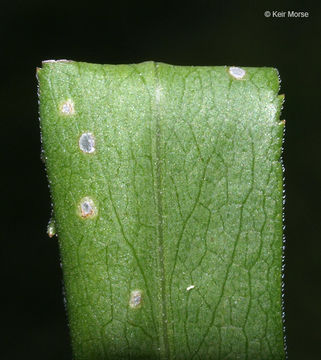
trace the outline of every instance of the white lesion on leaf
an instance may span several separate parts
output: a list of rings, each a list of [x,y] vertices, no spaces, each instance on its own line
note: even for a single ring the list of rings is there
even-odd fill
[[[187,287],[186,290],[187,291],[189,291],[195,288],[195,285],[191,285]]]
[[[67,99],[60,104],[59,109],[61,114],[64,115],[71,115],[75,114],[75,108],[74,103],[71,99]]]
[[[229,67],[229,74],[234,78],[238,80],[239,80],[243,79],[246,74],[246,71],[243,69],[239,67],[231,66],[233,67]]]
[[[51,218],[48,224],[47,229],[47,235],[51,238],[56,235],[55,221]]]
[[[42,64],[51,63],[64,63],[73,62],[72,60],[64,59],[57,59],[59,60],[51,59],[46,59],[48,60],[44,60],[43,59]]]
[[[82,152],[87,153],[91,153],[95,152],[95,138],[93,134],[91,133],[84,133],[80,136],[79,141],[79,147]]]
[[[82,198],[78,206],[78,213],[81,217],[85,219],[88,218],[92,218],[96,216],[98,212],[97,208],[93,200],[89,197],[85,197],[83,198]]]
[[[140,290],[133,290],[130,295],[129,306],[134,309],[140,308],[142,304],[142,291]]]

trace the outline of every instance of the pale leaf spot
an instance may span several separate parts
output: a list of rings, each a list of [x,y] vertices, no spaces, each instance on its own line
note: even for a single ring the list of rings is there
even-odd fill
[[[92,218],[97,215],[97,209],[95,205],[93,200],[89,197],[84,197],[80,202],[78,206],[78,211],[79,215],[83,218]]]
[[[64,115],[73,115],[75,112],[74,103],[71,99],[67,99],[67,100],[61,103],[60,108],[60,112]]]
[[[47,229],[47,233],[50,238],[51,238],[56,235],[56,231],[55,224],[54,220],[51,218],[48,224]]]
[[[130,297],[129,304],[131,308],[135,308],[135,309],[140,307],[142,303],[142,292],[139,290],[133,290],[131,293]]]
[[[79,148],[85,153],[93,153],[95,150],[95,139],[92,133],[83,133],[79,139]]]
[[[230,67],[229,70],[230,75],[236,79],[239,80],[243,78],[245,76],[246,72],[244,69],[237,67]]]
[[[49,60],[43,60],[42,62],[43,64],[48,63],[65,63],[72,62],[72,60],[62,59],[57,60],[51,59],[47,59]]]
[[[191,285],[187,287],[186,290],[189,291],[195,288],[195,285]]]

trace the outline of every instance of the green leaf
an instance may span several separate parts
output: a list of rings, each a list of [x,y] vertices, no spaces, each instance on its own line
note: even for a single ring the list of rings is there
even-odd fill
[[[161,63],[147,62],[134,65],[101,65],[63,61],[49,61],[38,69],[42,139],[46,164],[53,202],[55,222],[60,245],[73,350],[75,360],[134,359],[284,359],[281,289],[282,241],[282,167],[280,161],[284,123],[279,118],[283,97],[278,95],[279,83],[277,69],[257,68],[173,66]]]

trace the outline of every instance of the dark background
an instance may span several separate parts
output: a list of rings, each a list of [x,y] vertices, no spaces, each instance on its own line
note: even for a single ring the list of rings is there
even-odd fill
[[[62,58],[97,63],[130,63],[151,60],[183,65],[216,65],[269,66],[278,67],[282,80],[281,92],[286,94],[285,106],[281,117],[287,120],[284,157],[286,184],[286,282],[285,295],[287,338],[289,359],[320,359],[321,337],[320,251],[321,247],[320,184],[320,59],[321,9],[320,2],[282,1],[257,4],[247,1],[224,1],[164,2],[112,1],[98,2],[94,0],[84,3],[77,1],[14,1],[0,4],[1,54],[1,168],[1,263],[2,267],[1,326],[5,333],[0,350],[0,359],[72,360],[62,294],[62,277],[59,262],[57,238],[48,239],[45,229],[50,216],[50,200],[44,168],[40,160],[40,139],[38,123],[35,68],[41,66],[41,60]],[[309,11],[309,19],[264,18],[264,10],[288,10]]]

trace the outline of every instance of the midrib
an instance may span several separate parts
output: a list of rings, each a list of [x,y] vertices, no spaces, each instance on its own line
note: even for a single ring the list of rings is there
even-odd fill
[[[160,93],[161,89],[159,83],[158,68],[158,64],[154,62],[155,70],[155,82],[154,105],[155,112],[153,113],[156,124],[156,143],[155,141],[156,149],[156,193],[157,209],[158,223],[157,227],[158,249],[158,268],[159,284],[161,295],[161,336],[163,341],[161,341],[161,352],[160,357],[163,359],[171,359],[168,337],[168,331],[167,326],[168,322],[167,315],[166,290],[166,282],[164,262],[163,230],[163,215],[162,192],[162,177],[161,144],[161,125],[160,121],[161,119],[159,103],[161,94]]]

